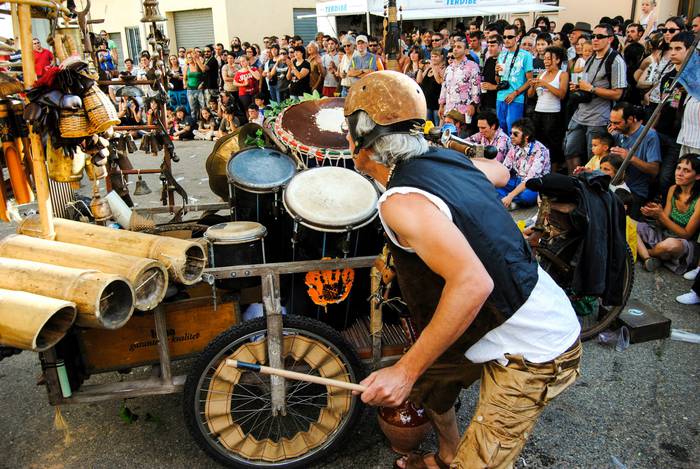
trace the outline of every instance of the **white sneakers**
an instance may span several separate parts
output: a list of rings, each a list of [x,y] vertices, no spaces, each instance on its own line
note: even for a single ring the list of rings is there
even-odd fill
[[[700,266],[699,266],[694,269],[687,272],[683,275],[683,278],[687,280],[695,280],[697,276],[700,271]]]
[[[682,304],[687,305],[691,305],[700,304],[700,296],[693,291],[689,292],[684,294],[676,297],[676,301]]]

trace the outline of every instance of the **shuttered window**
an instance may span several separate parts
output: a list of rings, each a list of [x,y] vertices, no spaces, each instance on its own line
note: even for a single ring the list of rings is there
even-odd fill
[[[192,48],[197,47],[203,47],[214,42],[214,31],[212,9],[199,9],[197,10],[191,10],[174,12],[175,33],[176,37],[175,40],[178,47]]]
[[[314,39],[317,32],[316,9],[293,8],[293,13],[294,35],[300,35],[304,41],[304,44],[307,44]],[[309,17],[298,18],[300,16],[304,16],[307,15],[313,15]]]

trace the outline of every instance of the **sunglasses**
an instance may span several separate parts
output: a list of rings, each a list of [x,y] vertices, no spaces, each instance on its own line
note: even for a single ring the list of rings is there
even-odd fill
[[[593,34],[591,37],[591,38],[600,40],[609,38],[611,37],[610,35],[600,34]]]
[[[378,44],[369,44],[368,47],[378,47]]]
[[[454,60],[455,57],[453,56],[448,56],[447,59],[450,60]]]
[[[487,41],[488,44],[498,44],[498,41]]]
[[[510,39],[508,40],[514,39],[518,36],[514,35],[504,35],[503,38],[506,39]]]
[[[511,130],[511,135],[518,137],[522,135],[523,134],[519,131],[517,131],[513,130],[512,132]]]
[[[658,28],[657,30],[662,33],[668,33],[666,32],[673,34],[678,32],[682,30],[679,28]]]

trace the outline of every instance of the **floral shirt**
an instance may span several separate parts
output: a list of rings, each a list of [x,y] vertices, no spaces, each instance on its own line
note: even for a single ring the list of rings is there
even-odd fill
[[[517,176],[524,180],[527,180],[548,174],[551,170],[549,151],[540,141],[535,141],[523,147],[512,145],[503,162],[504,166],[514,171]]]
[[[502,164],[512,145],[510,138],[499,126],[494,135],[493,139],[489,141],[486,137],[479,132],[467,138],[469,142],[475,143],[481,145],[494,146],[498,149],[496,160]]]
[[[444,112],[445,114],[454,109],[465,115],[469,104],[475,105],[479,105],[481,92],[480,87],[480,73],[479,66],[472,61],[465,58],[460,62],[451,64],[446,68],[439,99],[439,104],[444,105]]]

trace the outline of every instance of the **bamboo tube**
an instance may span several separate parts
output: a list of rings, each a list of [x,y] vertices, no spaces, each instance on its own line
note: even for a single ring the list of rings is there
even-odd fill
[[[112,274],[107,274],[93,270],[83,270],[24,260],[0,258],[0,289],[19,290],[43,296],[74,302],[77,310],[76,324],[85,327],[108,329],[118,329],[126,323],[133,313],[134,295],[132,287],[125,278]]]
[[[122,254],[159,260],[165,265],[171,278],[185,285],[190,285],[198,282],[206,265],[206,256],[204,248],[199,243],[167,237],[114,229],[105,227],[63,219],[55,219],[56,241],[91,247]],[[35,237],[41,237],[41,225],[37,216],[26,217],[17,229],[19,233]]]
[[[41,143],[41,138],[30,128],[30,136],[33,173],[39,214],[41,223],[40,237],[46,239],[54,239],[53,213],[50,198],[49,185],[43,147]],[[20,3],[17,8],[19,27],[19,36],[23,56],[30,59],[33,55],[30,4]],[[25,88],[31,88],[36,80],[34,60],[23,60],[22,65]]]
[[[347,390],[359,392],[363,392],[368,388],[359,384],[312,375],[281,369],[274,368],[247,362],[231,359],[226,359],[226,365],[247,371],[257,372],[274,376],[278,376],[289,379],[308,382],[335,387]]]
[[[75,320],[76,316],[75,304],[68,301],[45,297],[25,292],[0,289],[0,345],[41,352],[52,347],[63,338]]]
[[[168,282],[167,272],[164,266],[158,261],[115,253],[99,249],[19,235],[10,235],[0,240],[0,257],[26,260],[79,269],[92,269],[107,273],[119,275],[127,279],[133,287],[135,297],[134,304],[135,308],[141,311],[147,311],[156,307],[164,298]]]

